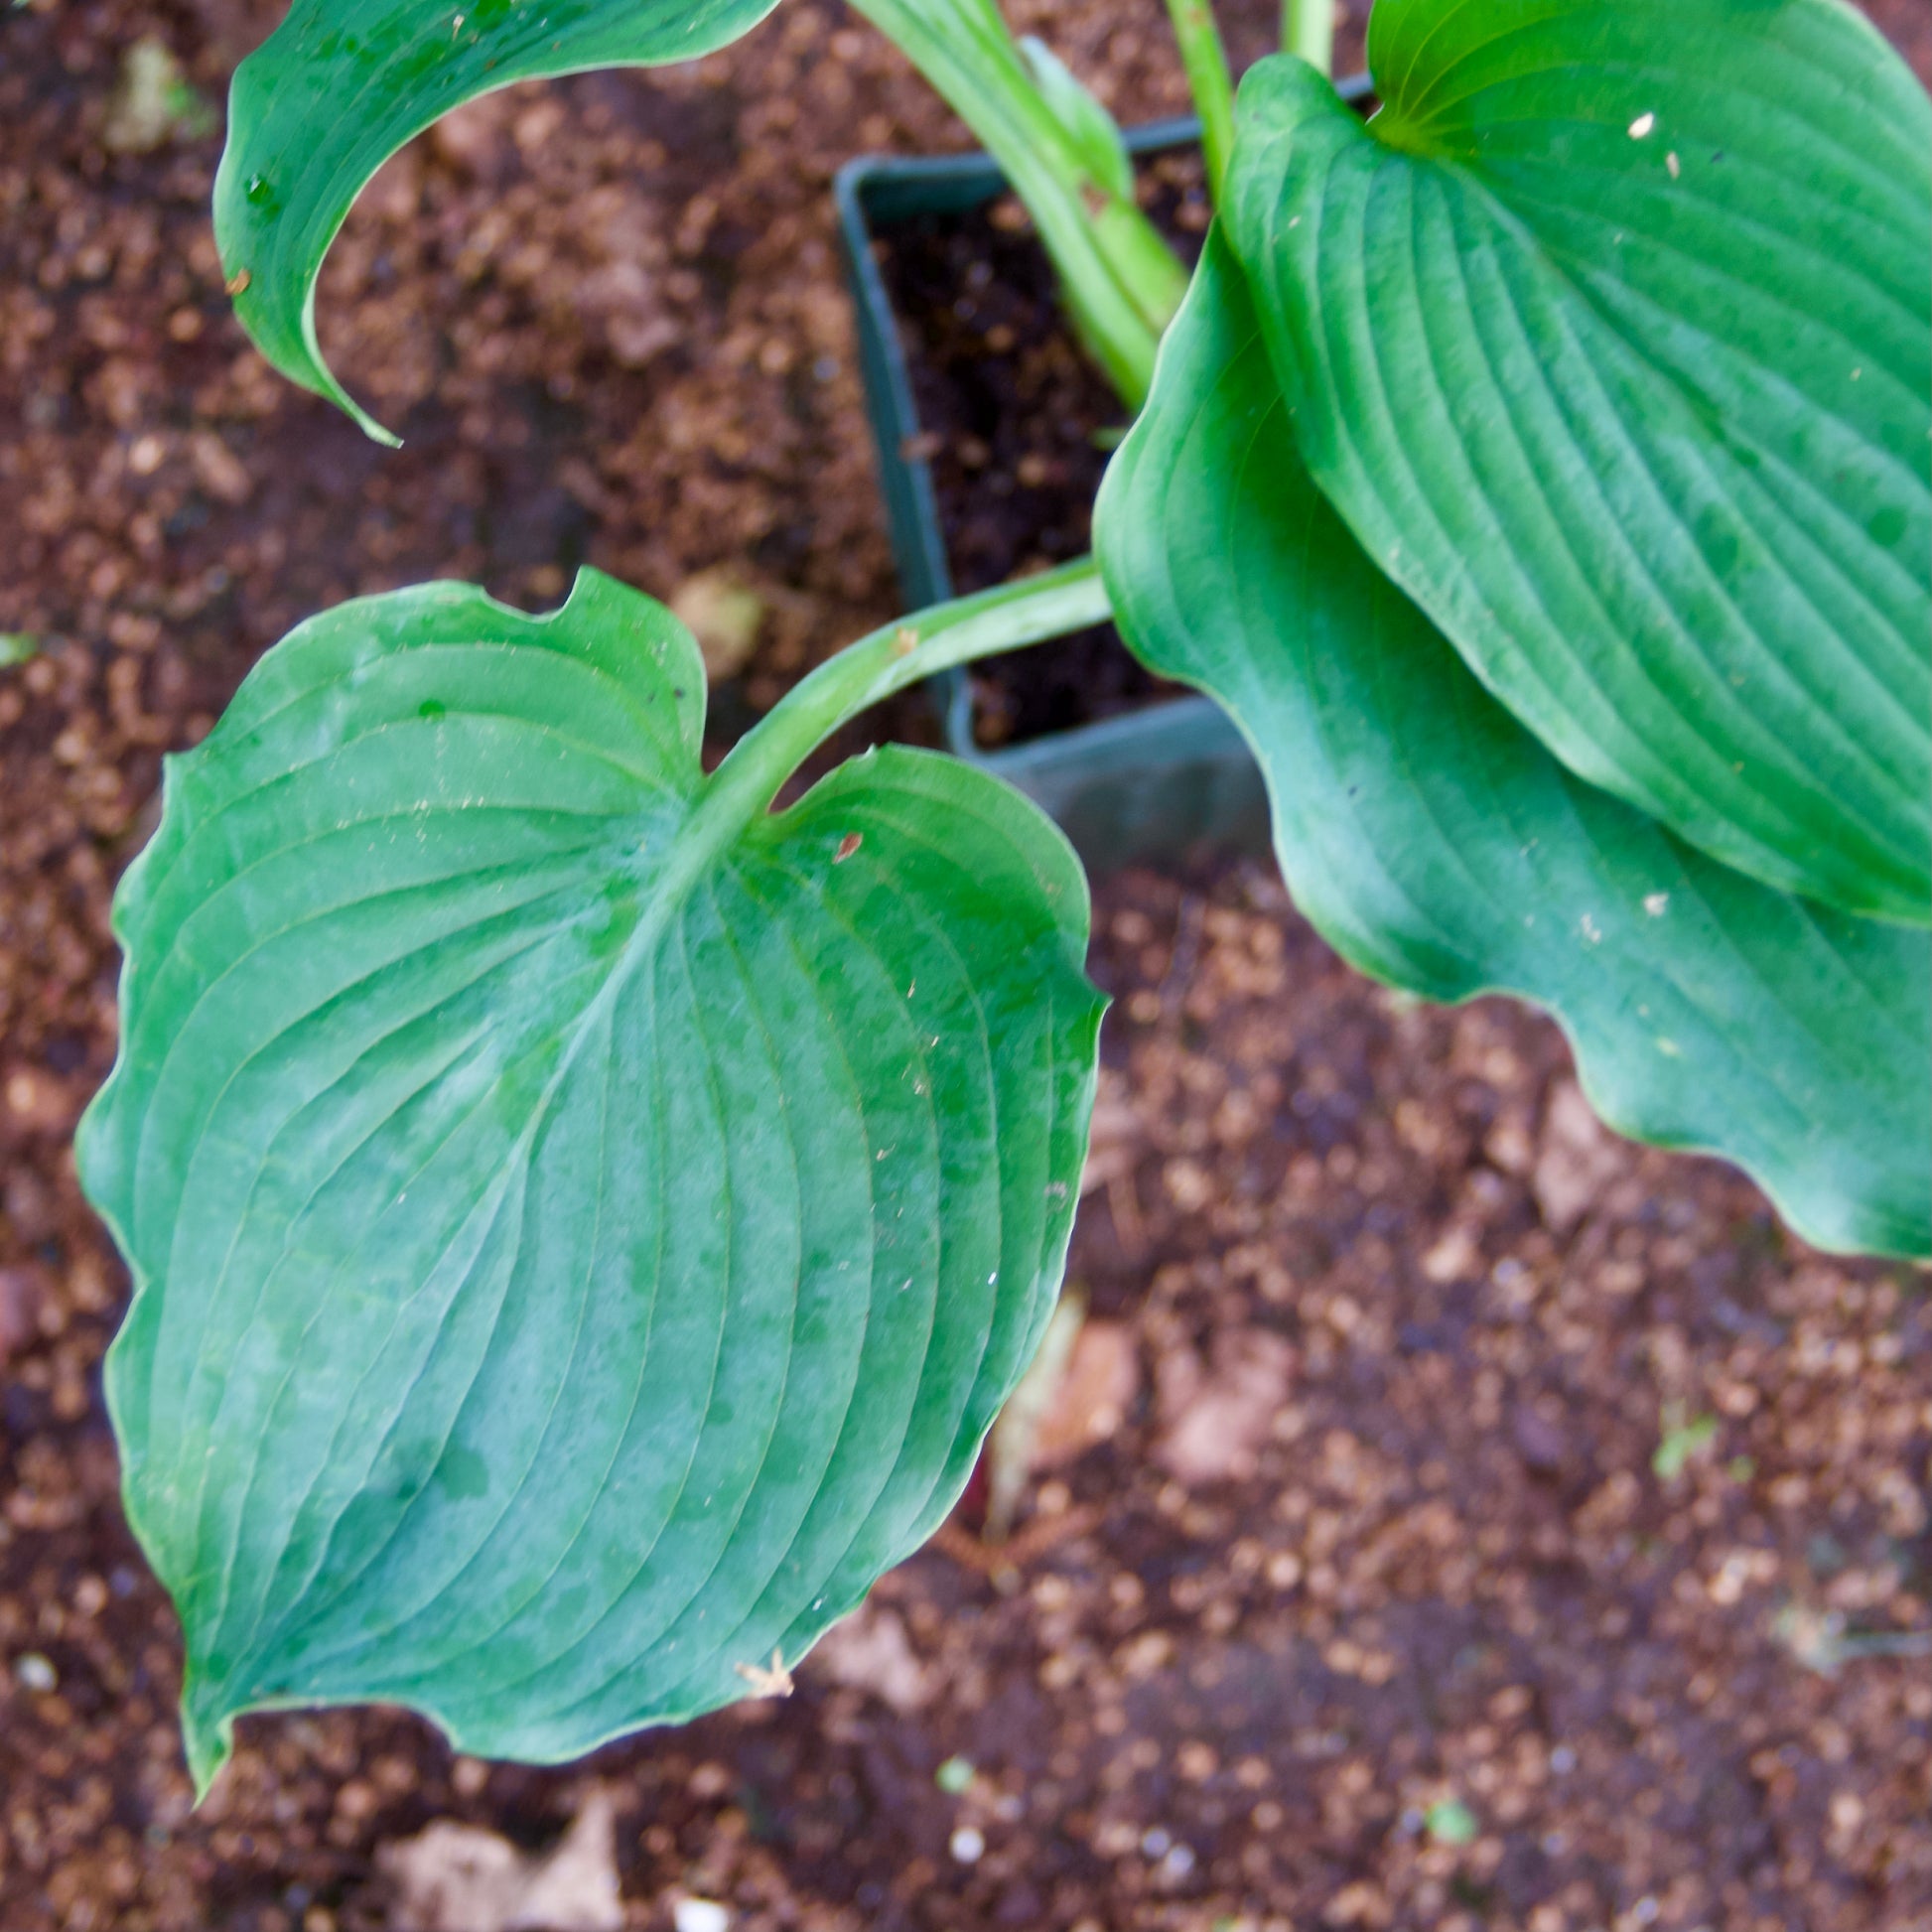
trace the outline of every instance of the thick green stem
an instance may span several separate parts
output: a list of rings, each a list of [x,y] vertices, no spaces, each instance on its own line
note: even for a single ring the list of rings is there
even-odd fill
[[[1331,75],[1333,53],[1333,0],[1284,0],[1284,24],[1283,43],[1286,51],[1307,61],[1324,75]]]
[[[1083,338],[1125,402],[1137,410],[1149,391],[1158,342],[1186,291],[1187,273],[1139,207],[1093,175],[1076,142],[1044,102],[994,0],[852,0],[853,5],[900,48],[996,159],[1032,218],[1060,279]]]
[[[1234,102],[1232,82],[1224,46],[1213,15],[1211,0],[1168,0],[1170,15],[1196,110],[1202,123],[1203,145],[1210,195],[1216,207],[1219,203],[1234,137]]]
[[[721,826],[740,826],[766,808],[783,784],[814,750],[845,723],[897,691],[950,667],[1055,636],[1105,620],[1111,608],[1094,559],[1087,557],[1059,569],[930,608],[868,634],[823,663],[787,693],[733,750],[710,777],[696,815]]]

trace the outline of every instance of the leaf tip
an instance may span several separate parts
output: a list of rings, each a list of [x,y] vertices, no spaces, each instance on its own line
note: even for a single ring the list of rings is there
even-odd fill
[[[356,424],[368,439],[384,448],[399,449],[403,447],[403,439],[383,426],[352,400],[332,378],[327,392],[329,399],[336,402]]]
[[[259,329],[237,298],[235,310],[237,318],[263,354],[291,380],[333,403],[352,420],[368,439],[385,448],[400,449],[404,439],[384,427],[348,393],[323,358],[315,323],[316,284],[313,275],[304,293],[301,317],[301,347],[285,355],[277,350],[266,329]]]
[[[182,1693],[181,1721],[185,1752],[194,1787],[196,1807],[205,1802],[215,1780],[232,1755],[234,1714],[225,1709],[218,1695],[203,1684],[197,1684],[192,1664]]]

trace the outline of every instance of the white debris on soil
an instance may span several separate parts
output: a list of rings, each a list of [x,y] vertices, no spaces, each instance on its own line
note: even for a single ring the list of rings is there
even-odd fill
[[[1033,1445],[1031,1467],[1035,1473],[1069,1463],[1094,1446],[1111,1438],[1130,1414],[1139,1392],[1141,1375],[1136,1336],[1124,1322],[1089,1317],[1079,1331],[1050,1406],[1041,1418]]]
[[[1599,1123],[1574,1078],[1558,1081],[1551,1093],[1532,1178],[1533,1190],[1546,1225],[1558,1236],[1567,1235],[1598,1201],[1605,1188],[1623,1173],[1629,1157],[1626,1148]]]
[[[417,1932],[621,1932],[624,1922],[615,1853],[615,1807],[609,1793],[593,1788],[562,1841],[548,1854],[533,1858],[492,1832],[447,1820],[436,1821],[414,1837],[378,1848],[375,1863],[399,1894],[393,1922]]]
[[[1180,1348],[1165,1355],[1158,1367],[1158,1410],[1164,1428],[1155,1451],[1157,1463],[1183,1484],[1192,1486],[1251,1477],[1277,1418],[1287,1403],[1298,1360],[1293,1344],[1271,1331],[1253,1327],[1216,1334],[1208,1364],[1190,1349]]]
[[[701,1897],[688,1896],[677,1899],[673,1906],[673,1924],[676,1932],[730,1932],[732,1918],[729,1909],[719,1902]]]

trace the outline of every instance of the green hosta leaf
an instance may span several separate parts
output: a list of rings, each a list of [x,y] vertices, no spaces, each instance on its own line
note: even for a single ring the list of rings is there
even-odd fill
[[[1374,559],[1428,612],[1489,688],[1578,773],[1639,804],[1707,851],[1772,884],[1902,922],[1932,921],[1932,342],[1926,296],[1932,245],[1932,107],[1876,32],[1836,0],[1377,0],[1369,56],[1386,106],[1366,128],[1305,64],[1278,60],[1254,70],[1244,90],[1227,215],[1310,469]]]
[[[1101,1000],[1083,978],[1086,889],[1065,842],[1028,802],[987,776],[928,754],[890,749],[847,763],[784,813],[725,812],[697,763],[704,672],[692,638],[656,604],[587,572],[561,614],[530,620],[463,587],[436,586],[350,604],[302,626],[262,661],[207,744],[171,765],[162,827],[120,891],[116,920],[126,951],[121,1059],[81,1133],[82,1178],[129,1259],[137,1294],[107,1370],[131,1521],[181,1610],[189,1653],[184,1713],[197,1774],[212,1774],[233,1713],[262,1706],[384,1699],[418,1707],[473,1751],[544,1760],[732,1700],[775,1651],[788,1663],[940,1520],[1042,1329],[1059,1278],[1084,1150]]]
[[[1629,805],[1577,779],[1479,686],[1445,640],[1363,552],[1304,470],[1252,306],[1217,234],[1162,356],[1152,400],[1110,470],[1096,514],[1100,555],[1123,630],[1152,668],[1209,690],[1243,726],[1269,777],[1281,864],[1300,905],[1338,949],[1360,968],[1435,1000],[1511,990],[1551,1009],[1571,1036],[1586,1091],[1612,1126],[1646,1140],[1721,1153],[1751,1172],[1802,1233],[1830,1247],[1932,1253],[1932,935],[1786,897],[1698,853]]]
[[[339,404],[374,437],[394,441],[349,398],[323,361],[314,321],[315,288],[323,257],[357,195],[387,157],[453,107],[514,81],[621,65],[656,65],[692,59],[728,44],[765,16],[774,0],[296,0],[280,28],[236,69],[230,93],[228,136],[213,191],[216,241],[242,325],[266,357],[293,380]]]

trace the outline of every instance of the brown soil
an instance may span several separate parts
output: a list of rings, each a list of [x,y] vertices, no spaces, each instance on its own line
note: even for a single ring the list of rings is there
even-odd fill
[[[481,104],[387,170],[325,278],[324,331],[350,382],[411,439],[393,456],[268,374],[227,319],[204,211],[219,137],[185,136],[138,155],[102,145],[125,50],[158,35],[208,94],[273,18],[252,0],[38,0],[0,19],[0,625],[42,647],[0,678],[0,1916],[6,1931],[427,1932],[380,1854],[437,1819],[464,1819],[539,1852],[610,1793],[626,1925],[669,1932],[678,1893],[727,1901],[739,1931],[1366,1927],[1918,1932],[1932,1924],[1932,1326],[1919,1276],[1820,1258],[1782,1237],[1753,1189],[1715,1167],[1609,1144],[1580,1120],[1554,1030],[1496,1002],[1446,1015],[1391,1001],[1339,967],[1259,870],[1177,885],[1128,876],[1100,897],[1095,971],[1115,992],[1095,1164],[1073,1264],[1092,1311],[1056,1458],[1028,1484],[1011,1543],[985,1546],[973,1509],[880,1588],[866,1625],[801,1670],[798,1692],[548,1772],[458,1760],[415,1719],[381,1711],[256,1720],[209,1804],[192,1815],[173,1723],[179,1633],[120,1519],[97,1371],[126,1284],[75,1188],[67,1139],[114,1047],[109,886],[140,837],[161,752],[197,739],[252,659],[298,616],[344,596],[443,572],[544,604],[584,557],[660,593],[728,564],[767,598],[759,652],[722,704],[741,718],[892,604],[831,232],[829,174],[855,148],[927,148],[960,138],[889,49],[817,0],[795,0],[740,49],[684,69],[522,89]],[[1073,0],[1026,11],[1130,120],[1182,107],[1155,0]],[[1891,25],[1928,43],[1924,0],[1893,0]],[[1229,8],[1250,52],[1274,6]]]

